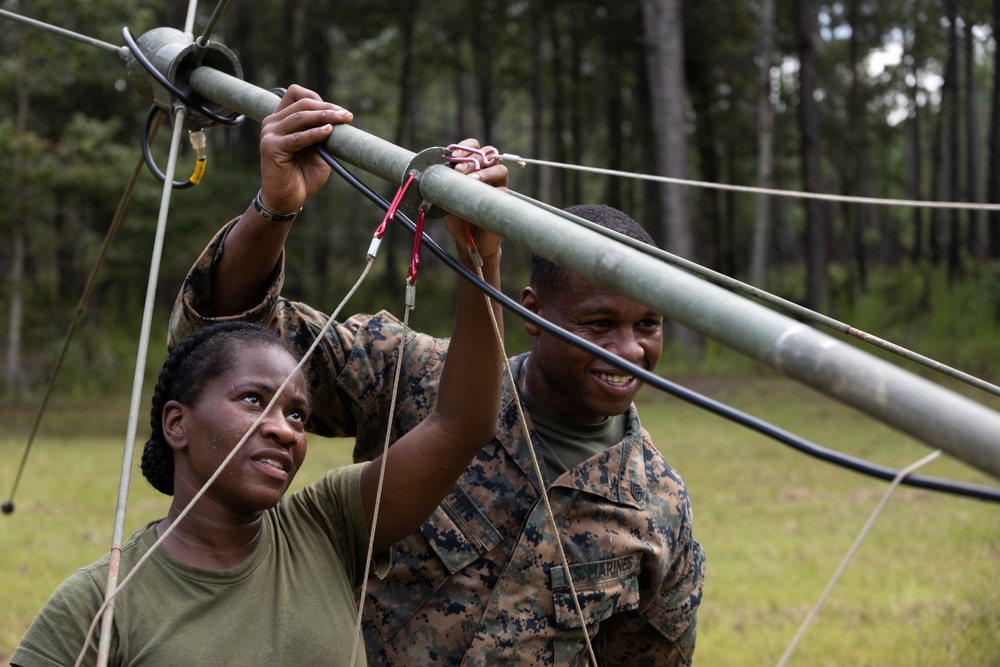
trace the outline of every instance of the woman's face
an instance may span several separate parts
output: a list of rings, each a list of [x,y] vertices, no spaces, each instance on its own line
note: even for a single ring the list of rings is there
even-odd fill
[[[308,417],[308,395],[304,375],[295,369],[296,361],[286,350],[277,345],[254,343],[243,347],[234,354],[235,362],[229,371],[205,383],[199,397],[191,407],[170,401],[165,408],[164,428],[175,449],[175,490],[182,484],[196,493],[214,473],[259,417],[287,377],[295,373],[275,403],[208,491],[204,497],[236,513],[257,513],[274,506],[286,492],[305,457],[306,449],[305,423]]]

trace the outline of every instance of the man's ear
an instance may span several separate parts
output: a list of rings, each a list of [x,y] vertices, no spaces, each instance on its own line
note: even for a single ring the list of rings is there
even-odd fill
[[[170,400],[164,406],[161,421],[164,437],[168,445],[175,451],[186,448],[187,443],[184,420],[186,413],[186,406],[175,400]]]
[[[540,315],[541,307],[541,300],[536,290],[529,286],[523,289],[521,297],[521,305],[528,310],[537,315]],[[531,337],[537,337],[541,332],[540,327],[525,319],[523,322],[524,329]]]

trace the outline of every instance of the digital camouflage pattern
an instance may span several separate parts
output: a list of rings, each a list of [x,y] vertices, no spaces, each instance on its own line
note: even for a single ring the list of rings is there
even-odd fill
[[[588,657],[577,612],[533,468],[528,439],[519,420],[515,394],[506,382],[496,438],[484,447],[422,529],[392,548],[392,566],[386,578],[370,580],[364,615],[364,631],[370,664],[537,665],[585,665]],[[691,665],[704,575],[704,553],[692,534],[691,508],[685,485],[651,442],[632,405],[625,440],[555,479],[547,488],[578,599],[600,665]],[[355,436],[355,460],[369,460],[382,451],[403,326],[395,317],[383,311],[373,316],[358,315],[332,327],[306,366],[314,405],[309,429],[325,436]],[[418,424],[433,406],[448,341],[408,331],[391,440]],[[327,318],[310,307],[280,298],[283,265],[261,305],[236,317],[275,327],[304,351],[312,343]],[[221,251],[225,229],[215,237],[187,276],[171,319],[170,342],[212,322],[209,297],[212,263]],[[515,377],[527,354],[512,360]]]

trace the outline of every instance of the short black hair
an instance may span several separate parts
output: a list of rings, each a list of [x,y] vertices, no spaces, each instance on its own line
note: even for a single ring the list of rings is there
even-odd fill
[[[605,228],[652,246],[656,245],[651,235],[632,218],[616,208],[606,205],[585,204],[568,207],[564,211],[599,225]],[[537,290],[543,290],[558,285],[569,271],[544,258],[532,253],[530,260],[530,284]]]
[[[181,340],[172,350],[163,364],[153,395],[150,416],[151,435],[145,444],[141,460],[141,472],[154,488],[168,496],[174,493],[174,460],[173,451],[166,441],[163,433],[162,420],[165,403],[175,400],[185,405],[192,405],[199,397],[206,384],[224,373],[233,366],[240,347],[250,344],[277,345],[298,359],[298,352],[274,330],[252,323],[240,321],[231,321],[216,324],[200,329]]]

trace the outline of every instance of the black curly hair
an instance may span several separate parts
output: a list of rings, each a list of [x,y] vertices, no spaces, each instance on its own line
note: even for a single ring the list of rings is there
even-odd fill
[[[154,488],[167,495],[174,494],[174,452],[164,439],[162,420],[164,406],[168,401],[175,400],[185,405],[192,405],[199,397],[206,384],[231,368],[241,347],[252,344],[276,345],[289,352],[294,358],[299,359],[297,351],[274,330],[247,322],[231,321],[212,325],[196,331],[180,341],[169,354],[161,369],[152,399],[150,417],[151,435],[145,444],[141,460],[141,472]]]
[[[605,205],[583,204],[565,208],[566,212],[597,224],[605,228],[650,245],[656,245],[651,235],[632,218],[623,212],[613,207]],[[540,256],[532,254],[530,260],[530,284],[537,290],[541,291],[557,287],[564,279],[567,270]]]

